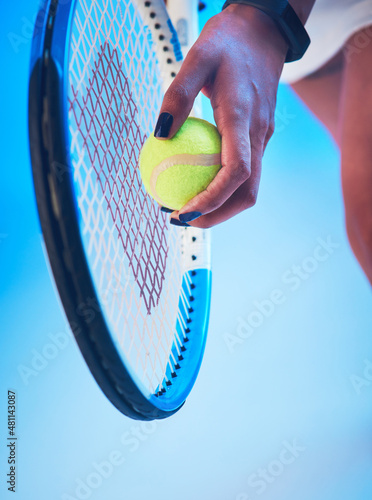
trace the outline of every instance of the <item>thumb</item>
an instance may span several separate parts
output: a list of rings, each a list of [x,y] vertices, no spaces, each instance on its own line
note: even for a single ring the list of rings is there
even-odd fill
[[[154,136],[159,139],[164,139],[173,137],[189,115],[193,106],[195,99],[199,92],[204,86],[208,76],[208,64],[201,64],[201,59],[197,54],[197,50],[192,48],[183,63],[179,72],[165,94],[156,126],[154,132]]]

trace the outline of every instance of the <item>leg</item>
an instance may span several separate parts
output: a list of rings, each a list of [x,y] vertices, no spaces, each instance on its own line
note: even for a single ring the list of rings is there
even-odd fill
[[[364,49],[352,52],[341,51],[322,68],[312,75],[296,83],[292,87],[299,96],[323,123],[332,135],[340,148],[341,156],[341,172],[345,209],[346,228],[351,246],[361,266],[372,285],[372,121],[372,44],[368,44]],[[345,46],[353,45],[354,36],[360,36],[361,32],[357,32]],[[372,28],[367,28],[369,34]]]
[[[314,114],[326,127],[333,137],[337,144],[339,144],[338,130],[340,97],[343,68],[343,60],[342,51],[341,51],[324,66],[314,73],[303,79],[291,85],[292,88]]]
[[[341,102],[339,124],[341,151],[341,165],[342,183],[345,206],[346,226],[351,246],[372,285],[372,63],[372,46],[370,42],[367,46],[345,58],[341,92]],[[354,46],[352,37],[349,43]],[[367,28],[365,31],[371,32],[371,28]]]

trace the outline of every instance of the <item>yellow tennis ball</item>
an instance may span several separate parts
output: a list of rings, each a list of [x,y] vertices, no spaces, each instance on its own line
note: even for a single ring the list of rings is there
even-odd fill
[[[141,151],[139,159],[139,167],[143,183],[147,192],[162,206],[175,210],[181,209],[187,202],[206,188],[214,178],[221,167],[221,137],[216,127],[205,120],[194,118],[188,118],[173,138],[165,140],[156,139],[153,134],[147,139]]]

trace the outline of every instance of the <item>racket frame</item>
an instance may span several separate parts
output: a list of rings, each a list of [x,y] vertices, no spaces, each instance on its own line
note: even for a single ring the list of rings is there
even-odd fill
[[[66,54],[76,0],[67,3],[56,0],[47,0],[43,19],[38,15],[34,36],[31,59],[31,72],[29,88],[29,132],[34,184],[39,215],[50,264],[61,300],[77,343],[91,372],[104,393],[119,411],[134,419],[149,420],[168,417],[180,409],[193,385],[200,366],[204,350],[209,317],[211,277],[208,261],[203,269],[189,269],[189,273],[197,273],[193,276],[198,306],[205,313],[198,315],[195,324],[201,336],[199,343],[194,343],[194,347],[198,352],[189,352],[189,368],[195,373],[175,397],[171,388],[166,395],[146,397],[138,388],[116,349],[100,306],[87,262],[76,214],[76,202],[71,179],[72,169],[69,157],[69,143],[66,107],[68,96],[67,81],[69,59]],[[94,316],[84,314],[84,307],[89,302],[96,309]],[[209,246],[208,235],[203,231],[204,245]],[[177,55],[177,42],[173,41],[174,49]]]

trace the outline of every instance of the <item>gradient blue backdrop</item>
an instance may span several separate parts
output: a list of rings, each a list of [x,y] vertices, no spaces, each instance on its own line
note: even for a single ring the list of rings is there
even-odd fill
[[[213,230],[213,258],[214,284],[209,338],[205,358],[197,384],[183,410],[169,420],[145,425],[124,418],[105,398],[88,371],[70,334],[44,256],[32,184],[27,137],[27,88],[32,25],[38,2],[22,0],[1,6],[2,101],[1,106],[0,260],[1,264],[0,305],[1,324],[0,459],[0,498],[12,498],[6,487],[6,390],[16,390],[18,405],[17,422],[18,450],[16,497],[22,500],[60,500],[89,498],[103,500],[175,500],[253,500],[260,498],[267,500],[366,500],[372,497],[372,464],[371,460],[372,416],[372,326],[370,289],[349,248],[344,231],[338,153],[330,138],[286,87],[280,86],[276,119],[277,130],[265,154],[260,196],[257,206]],[[320,238],[333,241],[336,248],[318,266],[310,259]],[[265,303],[269,313],[244,341],[237,334],[247,332],[247,321],[259,318],[254,312]],[[293,265],[314,265],[314,271],[294,285]],[[276,289],[282,292],[282,303],[270,309],[266,302]],[[214,11],[211,7],[204,12],[203,20]],[[237,341],[229,350],[226,339]],[[210,108],[206,108],[207,118],[211,119]]]

